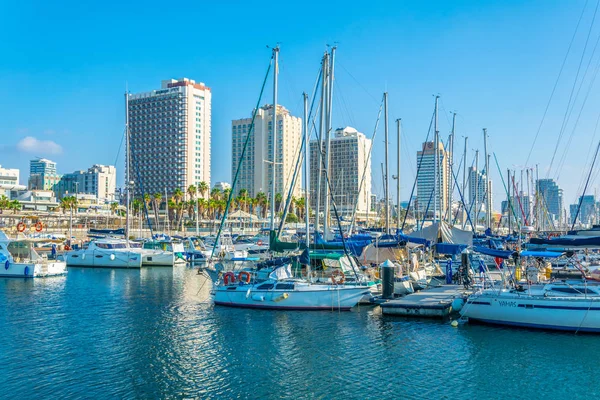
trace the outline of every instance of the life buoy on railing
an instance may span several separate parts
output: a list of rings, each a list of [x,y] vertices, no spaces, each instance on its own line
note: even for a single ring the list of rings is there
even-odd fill
[[[263,245],[263,241],[262,240],[258,240],[257,243],[257,245],[262,246]]]
[[[345,281],[345,275],[341,270],[337,270],[337,269],[333,271],[331,275],[331,280],[334,285],[339,285],[344,283]]]
[[[228,285],[234,283],[235,281],[235,274],[232,272],[228,272],[224,274],[223,279],[224,285]]]
[[[67,244],[65,244],[64,249],[66,251],[72,250],[71,249],[71,247]]]
[[[43,226],[42,222],[38,221],[35,225],[35,228],[36,232],[41,232],[43,230]]]
[[[24,232],[25,228],[26,230],[26,226],[23,222],[19,222],[16,227],[18,232]]]
[[[247,284],[248,283],[250,283],[251,278],[251,274],[247,271],[241,271],[238,275],[238,280]]]

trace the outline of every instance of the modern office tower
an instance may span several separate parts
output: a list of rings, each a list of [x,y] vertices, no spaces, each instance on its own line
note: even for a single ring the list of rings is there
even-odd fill
[[[232,184],[239,164],[246,139],[250,133],[248,145],[241,164],[241,168],[235,188],[236,194],[242,189],[246,189],[250,197],[255,197],[260,191],[270,197],[273,165],[272,158],[272,137],[273,105],[266,105],[257,109],[253,128],[251,133],[252,115],[247,118],[232,120],[232,157],[231,162]],[[275,170],[276,174],[275,193],[281,195],[284,200],[288,194],[301,145],[302,131],[302,119],[294,116],[284,107],[278,104],[277,109],[277,140]],[[302,173],[300,170],[293,191],[293,196],[301,196]]]
[[[351,216],[356,206],[356,219],[365,219],[372,210],[373,204],[371,189],[371,161],[369,155],[371,148],[371,140],[351,126],[337,129],[331,139],[330,148],[330,167],[329,180],[338,213],[343,216]],[[313,139],[310,143],[310,199],[316,199],[317,183],[320,163],[323,170],[324,165],[319,155],[319,142]],[[324,171],[321,175],[320,192],[320,211],[323,212],[324,201],[326,180]],[[316,207],[316,201],[312,200],[311,205]],[[322,144],[322,154],[326,145]]]
[[[436,190],[434,190],[435,184],[435,149],[434,142],[424,142],[421,150],[417,152],[417,166],[418,170],[417,187],[417,209],[422,213],[427,211],[427,215],[433,216],[434,210],[437,209],[437,219],[449,214],[447,208],[450,172],[450,153],[445,150],[442,141],[438,145],[438,177]],[[437,208],[435,203],[437,200]]]
[[[177,188],[185,192],[189,185],[197,185],[204,180],[210,187],[211,172],[210,168],[211,156],[211,90],[203,83],[197,83],[193,80],[184,79],[162,81],[161,89],[127,96],[129,139],[128,157],[129,161],[129,176],[137,196],[143,194],[166,193],[170,194]]]

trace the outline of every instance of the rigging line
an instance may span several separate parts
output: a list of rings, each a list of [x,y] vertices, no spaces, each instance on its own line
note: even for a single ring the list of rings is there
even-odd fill
[[[584,6],[580,15],[568,47],[564,58],[561,65],[560,69],[549,98],[547,103],[535,136],[532,144],[526,161],[524,165],[528,164],[534,147],[535,145],[551,103],[553,98],[559,81],[563,71],[570,52],[575,38],[577,33],[588,2],[588,0],[586,0]]]
[[[370,164],[372,151],[381,116],[383,105],[383,97],[379,109],[373,133],[369,150],[367,154],[365,165],[360,182],[358,189],[356,201],[354,205],[354,209],[352,215],[349,230],[350,231],[352,230],[355,222],[356,211],[360,197],[364,181],[366,176],[367,168]],[[369,211],[370,210],[366,210],[368,216]],[[369,193],[367,195],[371,196]],[[367,202],[370,203],[370,201]]]
[[[599,112],[594,129],[593,135],[591,140],[591,144],[595,143],[595,139],[597,131],[598,126],[600,121],[600,114]],[[590,161],[592,160],[589,160],[593,146],[588,147],[588,152],[586,156],[586,160],[584,165],[588,166]],[[580,192],[583,186],[585,179],[583,175],[582,177],[576,193]],[[574,200],[576,200],[576,196]]]
[[[594,25],[599,5],[600,5],[600,0],[598,0],[596,6],[587,36],[579,63],[575,79],[572,86],[567,106],[565,112],[557,141],[546,177],[549,178],[555,158],[557,152],[565,129],[568,122],[568,117],[569,109],[571,106],[571,102],[574,101],[573,96],[579,77],[579,76],[589,41],[590,36]]]
[[[337,81],[336,88],[338,90],[334,91],[334,96],[336,95],[336,91],[337,91],[338,102],[342,105],[345,110],[346,111],[348,120],[351,125],[352,126],[356,126],[356,122],[354,119],[353,114],[347,102],[346,103],[346,98],[342,89],[342,86]]]
[[[338,61],[337,61],[336,65],[338,65],[355,81],[365,92],[377,105],[380,101],[370,93],[354,76],[345,68],[343,64]]]
[[[597,146],[596,151],[593,160],[584,189],[581,197],[580,198],[576,213],[572,223],[571,230],[573,230],[580,212],[583,199],[587,190],[592,172],[597,158],[598,152],[600,149],[600,141]]]
[[[272,67],[277,68],[273,66],[274,62],[274,58],[272,54],[262,85],[260,93],[253,114],[249,130],[244,143],[234,178],[231,185],[231,188],[225,208],[215,240],[209,259],[209,263],[211,261],[215,253],[216,247],[223,229],[232,199],[234,195],[243,160],[247,150],[250,139],[255,127],[255,121],[256,117],[268,78],[270,72]],[[275,108],[273,112],[276,112]],[[273,202],[275,199],[271,199]]]
[[[425,152],[423,151],[420,158],[418,162],[416,176],[413,182],[413,187],[412,185],[411,193],[402,225],[400,230],[403,231],[410,208],[412,200],[417,183],[418,178],[420,169],[421,169],[423,157]],[[425,143],[427,143],[433,124],[435,115],[435,111],[433,111],[431,119],[426,138]],[[417,211],[419,210],[414,210]]]
[[[409,148],[413,148],[410,140],[405,131],[407,129],[405,129],[403,121],[401,121],[401,131],[402,140],[406,145],[402,145],[402,149],[407,160],[411,159],[411,155],[409,152]],[[413,179],[415,175],[415,173],[413,163],[409,162],[409,166],[412,174]]]
[[[557,169],[557,180],[560,175],[560,171],[563,165],[575,132],[577,127],[584,108],[590,93],[595,83],[598,73],[600,69],[600,57],[595,69],[590,83],[589,84],[588,89],[582,103],[576,120],[572,130],[569,137],[567,144],[560,160]],[[600,42],[600,36],[599,34],[597,43]]]
[[[448,112],[445,108],[443,99],[440,95],[440,104],[444,115],[447,122],[449,128],[451,128],[452,125],[448,116],[449,113]]]

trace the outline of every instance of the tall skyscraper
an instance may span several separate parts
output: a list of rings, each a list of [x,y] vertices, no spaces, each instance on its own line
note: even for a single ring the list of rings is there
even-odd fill
[[[436,200],[437,202],[437,217],[444,216],[447,212],[447,208],[450,172],[450,153],[445,150],[442,141],[438,145],[438,174],[437,185],[434,198],[435,166],[435,153],[434,142],[424,142],[421,150],[417,152],[417,166],[418,170],[417,187],[417,207],[420,212],[424,212],[427,210],[428,215],[433,215]]]
[[[472,212],[476,212],[475,208],[475,204],[477,204],[480,212],[487,212],[487,205],[493,204],[492,189],[492,180],[488,179],[489,188],[486,192],[486,176],[485,171],[477,171],[475,167],[470,167],[468,174],[469,180],[469,202]]]
[[[344,216],[351,216],[356,205],[357,219],[365,219],[372,208],[371,189],[371,161],[369,157],[369,152],[371,148],[371,140],[354,128],[350,127],[336,129],[330,144],[330,172],[329,179],[336,205],[339,213]],[[319,168],[319,142],[313,139],[310,143],[310,199],[316,199],[316,192]],[[323,211],[326,182],[323,171],[320,186],[320,211]],[[316,207],[315,200],[311,200],[311,206]],[[324,152],[325,146],[323,142],[322,147]],[[364,174],[364,181],[360,187]],[[325,165],[321,161],[321,166]]]
[[[542,215],[547,212],[549,218],[554,221],[558,222],[562,221],[563,199],[563,191],[553,179],[539,179],[537,182],[540,198],[540,203]],[[548,218],[542,217],[542,224],[544,225]]]
[[[176,187],[185,192],[189,185],[197,185],[204,180],[210,187],[211,173],[210,169],[211,153],[211,90],[203,83],[197,83],[193,80],[184,78],[177,80],[163,80],[160,90],[128,95],[128,115],[130,139],[129,151],[130,169],[130,180],[134,182],[134,192],[139,196],[143,192],[147,194],[162,193],[166,190],[170,195]]]
[[[273,105],[265,105],[257,110],[254,125],[235,188],[236,194],[242,189],[246,189],[251,197],[255,197],[258,192],[262,192],[269,196],[271,192],[272,172],[273,168],[272,157],[272,137]],[[284,200],[288,193],[301,144],[302,124],[301,118],[292,116],[285,107],[277,105],[277,140],[275,170],[276,174],[275,193],[281,193]],[[252,116],[232,121],[232,184],[239,164],[246,139],[249,133],[252,120]],[[301,191],[302,174],[300,170],[293,191],[293,196],[300,196]]]

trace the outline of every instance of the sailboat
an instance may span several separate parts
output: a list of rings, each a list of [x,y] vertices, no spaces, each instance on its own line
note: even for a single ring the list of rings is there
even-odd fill
[[[292,272],[292,258],[281,258],[257,264],[255,268],[245,268],[236,274],[235,271],[228,271],[218,280],[213,291],[215,305],[248,308],[299,310],[348,310],[353,307],[366,295],[370,294],[369,288],[363,284],[344,285],[345,279],[343,272],[331,277],[331,283],[314,283],[308,279],[295,278]],[[308,148],[309,140],[307,95],[304,93],[304,150],[305,184],[308,188]],[[274,47],[273,52],[274,76],[273,125],[277,127],[277,87],[279,47]],[[271,248],[278,243],[293,251],[299,247],[297,243],[278,242],[274,226],[274,202],[272,202],[270,244]],[[306,216],[306,239],[304,246],[309,248],[310,232],[307,211]],[[271,198],[275,199],[275,168],[273,168]],[[305,275],[310,277],[310,260],[300,260],[307,270]],[[225,211],[217,237],[218,241],[226,215]],[[273,143],[277,143],[276,136],[276,129],[273,129]],[[273,146],[272,159],[275,160],[275,146]],[[233,194],[237,179],[234,179],[232,187]],[[306,198],[306,208],[308,211],[308,198]],[[255,128],[252,123],[250,129]]]

